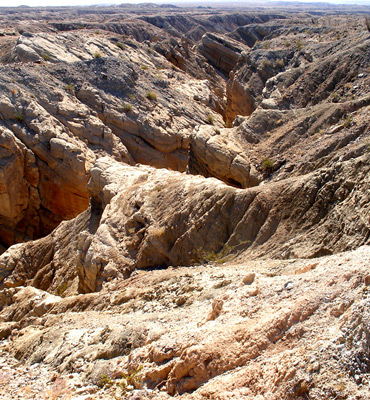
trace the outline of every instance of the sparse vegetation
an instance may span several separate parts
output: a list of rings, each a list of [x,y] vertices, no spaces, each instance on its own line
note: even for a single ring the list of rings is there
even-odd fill
[[[157,94],[154,92],[149,91],[147,92],[146,93],[146,98],[150,100],[151,101],[156,101],[157,99]]]
[[[51,58],[50,54],[49,54],[45,52],[44,51],[41,55],[41,58],[45,61],[50,61],[51,59]]]
[[[133,110],[133,106],[131,104],[127,103],[126,103],[121,107],[121,111],[127,113],[132,111]]]
[[[66,291],[68,287],[68,283],[66,282],[61,283],[58,287],[57,286],[56,292],[58,296],[63,297],[64,297],[65,291]]]
[[[338,93],[336,92],[332,92],[331,95],[332,100],[333,98],[333,102],[338,102],[340,97]]]
[[[66,84],[65,86],[65,90],[71,93],[72,94],[74,94],[75,90],[75,88],[74,84],[70,83],[72,84]]]
[[[212,125],[213,125],[214,121],[214,119],[212,115],[210,113],[207,117],[207,122]]]
[[[264,49],[268,49],[270,48],[270,44],[272,44],[268,41],[264,41],[264,43],[263,41],[260,47]]]
[[[220,264],[225,262],[231,259],[232,255],[231,253],[232,249],[229,245],[225,245],[220,251],[207,251],[203,249],[199,249],[194,252],[192,262],[199,264]]]
[[[124,45],[122,43],[118,42],[116,42],[116,46],[120,48],[122,51],[124,49]]]
[[[97,59],[102,57],[102,53],[98,51],[96,52],[94,52],[93,57]]]
[[[24,121],[24,117],[23,114],[19,113],[17,113],[14,115],[14,119],[21,123],[25,122]]]
[[[284,65],[285,65],[283,60],[281,59],[277,59],[275,62],[275,68],[280,69],[284,67]]]
[[[344,125],[343,123],[344,128],[348,128],[352,125],[353,121],[353,117],[351,115],[347,115],[344,121]]]
[[[261,165],[262,169],[267,172],[272,170],[274,163],[274,161],[268,158],[266,158],[262,160]]]
[[[147,70],[149,67],[146,65],[141,65],[140,69],[141,68],[143,70]]]
[[[263,59],[261,63],[261,67],[263,68],[267,68],[272,67],[272,63],[271,61],[267,59]]]
[[[122,374],[120,379],[113,379],[105,374],[102,375],[99,381],[99,386],[105,388],[120,389],[121,391],[121,395],[125,395],[126,393],[131,391],[135,389],[138,389],[142,387],[142,381],[143,377],[141,372],[144,367],[140,366],[129,374],[123,373]]]
[[[296,46],[298,50],[302,50],[304,47],[303,42],[301,40],[297,40],[296,42]]]

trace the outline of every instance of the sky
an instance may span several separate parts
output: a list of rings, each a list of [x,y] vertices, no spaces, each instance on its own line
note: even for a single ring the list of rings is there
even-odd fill
[[[16,7],[20,5],[35,6],[69,6],[82,5],[105,4],[139,3],[151,2],[160,3],[171,3],[175,4],[179,2],[184,3],[188,0],[162,0],[153,1],[143,0],[0,0],[0,7]],[[370,4],[370,0],[300,0],[303,2],[322,2],[348,4]],[[243,1],[238,1],[236,2],[245,3],[249,3],[258,2],[258,0]],[[201,4],[207,2],[207,0],[200,0]],[[196,2],[196,0],[191,0],[192,4]],[[209,1],[210,5],[212,5],[212,1]]]

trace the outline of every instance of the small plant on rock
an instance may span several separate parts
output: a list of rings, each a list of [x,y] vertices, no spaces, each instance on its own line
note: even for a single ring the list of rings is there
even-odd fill
[[[21,123],[25,122],[24,121],[24,117],[23,114],[19,113],[17,113],[14,115],[14,119]]]
[[[284,61],[281,59],[277,59],[275,63],[275,68],[280,69],[284,67]]]
[[[41,58],[45,61],[50,61],[51,59],[51,58],[50,54],[49,54],[45,52],[44,51],[41,55]]]
[[[211,125],[213,125],[214,121],[214,119],[212,115],[210,113],[207,117],[207,122]]]
[[[268,158],[266,158],[262,161],[261,166],[263,170],[264,171],[268,172],[272,170],[274,163],[274,161]]]
[[[133,110],[133,106],[131,104],[127,103],[126,103],[121,107],[121,111],[127,113],[132,111]]]
[[[352,125],[353,121],[353,117],[350,115],[349,115],[345,118],[344,122],[343,126],[345,127],[343,128],[348,128]]]
[[[150,91],[146,92],[146,98],[150,100],[151,101],[156,101],[157,99],[157,94],[155,92],[151,92]]]
[[[124,49],[124,45],[122,43],[118,42],[116,43],[117,47],[119,47],[122,51]]]
[[[208,251],[204,249],[200,249],[196,250],[193,254],[192,262],[196,264],[220,264],[230,260],[232,257],[232,252],[233,248],[226,244],[220,251]]]
[[[267,68],[272,67],[272,63],[271,61],[267,59],[263,59],[261,63],[261,67],[263,68]]]
[[[74,94],[75,90],[75,88],[74,84],[66,84],[65,86],[65,90],[71,93],[72,94]]]
[[[117,395],[117,390],[121,391],[120,395],[125,395],[132,390],[137,389],[142,387],[142,381],[143,377],[141,372],[144,367],[140,366],[128,374],[124,373],[121,374],[121,379],[113,379],[105,374],[101,375],[99,382],[99,386],[102,387],[113,390]]]
[[[304,46],[301,40],[297,40],[296,42],[296,46],[298,50],[302,50],[304,47]]]
[[[93,57],[97,59],[102,57],[102,53],[98,51],[94,53],[93,56]]]
[[[65,297],[65,291],[66,291],[68,287],[68,283],[66,282],[61,283],[57,288],[56,291],[57,295],[61,297]]]

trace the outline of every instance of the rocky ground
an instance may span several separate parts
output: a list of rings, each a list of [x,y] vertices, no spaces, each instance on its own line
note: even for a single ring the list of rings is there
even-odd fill
[[[0,397],[6,399],[212,399],[368,399],[370,395],[369,322],[369,293],[370,225],[369,212],[370,36],[364,21],[364,8],[311,7],[231,10],[141,5],[124,5],[112,7],[46,9],[1,9],[0,18]]]

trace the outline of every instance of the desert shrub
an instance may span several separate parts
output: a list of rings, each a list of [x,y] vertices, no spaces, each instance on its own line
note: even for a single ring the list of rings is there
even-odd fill
[[[273,169],[274,161],[268,158],[265,158],[263,161],[262,159],[261,166],[264,171],[271,171],[272,167]]]
[[[213,125],[214,121],[214,119],[212,115],[210,113],[207,117],[207,122],[212,125]]]
[[[124,49],[124,45],[122,43],[118,42],[116,43],[117,47],[119,47],[122,51]]]
[[[154,92],[149,91],[147,92],[146,93],[146,98],[150,100],[151,101],[155,101],[157,98],[157,94]]]
[[[196,250],[193,254],[191,262],[195,264],[220,264],[230,260],[232,258],[232,254],[229,254],[232,252],[232,248],[226,244],[220,251],[213,251],[209,250],[201,249]]]
[[[267,59],[263,59],[261,63],[261,67],[263,68],[267,68],[272,66],[272,62],[271,61]]]
[[[297,40],[296,42],[296,46],[298,50],[302,50],[304,47],[303,42],[301,40]]]
[[[119,388],[121,391],[121,395],[125,395],[135,389],[138,389],[142,387],[142,383],[143,377],[141,372],[144,367],[140,366],[128,374],[124,373],[121,374],[121,379],[113,379],[105,374],[101,375],[99,382],[99,386],[108,389],[110,388],[114,390]]]
[[[65,86],[65,90],[73,94],[74,94],[75,90],[75,88],[74,84],[66,84]]]
[[[25,122],[24,121],[24,117],[23,114],[19,113],[17,113],[14,115],[14,119],[21,123]]]
[[[275,63],[275,68],[279,69],[284,67],[284,61],[281,59],[277,59]]]
[[[57,287],[56,292],[58,296],[63,297],[65,296],[65,292],[67,289],[69,285],[68,286],[68,282],[64,282],[62,283]]]
[[[347,115],[349,116],[345,116],[347,117],[345,118],[343,126],[346,128],[348,128],[352,125],[353,121],[353,117],[351,115]]]
[[[131,104],[127,103],[126,103],[121,107],[121,111],[127,113],[133,110],[133,108]]]
[[[102,57],[102,53],[98,51],[94,53],[93,56],[93,57],[97,59]]]
[[[140,69],[141,68],[143,70],[147,70],[149,67],[146,65],[141,65]]]
[[[45,61],[50,61],[51,59],[51,58],[50,54],[49,54],[45,52],[44,51],[41,55],[41,58]]]

